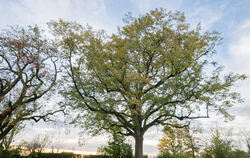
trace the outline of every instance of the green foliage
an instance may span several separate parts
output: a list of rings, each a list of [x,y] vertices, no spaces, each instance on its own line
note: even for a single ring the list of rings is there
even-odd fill
[[[133,153],[132,148],[130,144],[125,143],[125,140],[120,138],[116,138],[118,137],[114,138],[112,139],[114,140],[109,140],[108,145],[106,146],[102,146],[98,148],[98,152],[102,153],[110,157],[111,158],[133,158]]]
[[[244,151],[240,150],[235,150],[237,151],[232,151],[231,154],[233,158],[250,158],[250,154]]]
[[[33,158],[74,158],[77,156],[73,153],[41,153],[37,156]]]
[[[62,21],[49,23],[51,28],[60,43],[61,47],[62,65],[65,69],[64,82],[63,84],[65,88],[61,92],[65,98],[64,106],[69,106],[79,112],[76,116],[74,123],[85,124],[85,128],[93,133],[98,133],[104,130],[109,131],[120,129],[119,131],[127,131],[131,134],[135,132],[132,127],[136,127],[145,120],[147,124],[141,127],[145,131],[150,127],[156,123],[161,124],[167,123],[174,118],[182,120],[190,117],[190,113],[194,114],[198,114],[200,109],[213,109],[228,117],[227,109],[240,99],[239,94],[229,91],[235,82],[246,77],[243,75],[236,75],[231,73],[221,78],[222,70],[219,65],[209,61],[209,56],[215,52],[215,47],[220,39],[217,32],[209,32],[201,33],[199,29],[192,29],[185,21],[184,15],[180,13],[166,13],[165,10],[157,9],[138,18],[131,18],[130,23],[120,28],[118,33],[108,37],[103,31],[97,32],[88,27],[84,27],[75,23]],[[214,68],[211,74],[206,74],[207,67],[212,65]],[[181,113],[181,111],[186,111],[186,113]]]

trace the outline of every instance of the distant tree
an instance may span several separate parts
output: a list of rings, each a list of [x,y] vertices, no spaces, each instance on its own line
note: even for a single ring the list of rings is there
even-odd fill
[[[232,153],[234,149],[233,141],[230,135],[226,134],[227,135],[222,135],[222,131],[218,129],[214,129],[211,133],[211,140],[209,141],[210,145],[207,146],[204,150],[205,151],[202,155],[202,157],[207,158],[234,158],[232,154]]]
[[[201,127],[194,125],[196,126],[191,127],[189,126],[185,127],[188,129],[186,130],[188,134],[187,135],[188,140],[187,147],[191,149],[190,153],[192,158],[199,157],[201,149],[201,143],[200,139],[202,135],[202,131],[203,131]]]
[[[195,158],[198,152],[199,152],[199,148],[198,143],[195,137],[194,138],[194,134],[198,134],[198,132],[199,130],[190,131],[189,126],[187,126],[183,128],[180,124],[176,123],[175,122],[175,127],[171,127],[167,126],[164,128],[164,134],[160,141],[158,145],[158,149],[160,150],[161,157],[174,157],[172,158],[179,157],[190,157]]]
[[[250,131],[241,130],[239,133],[240,139],[238,142],[239,150],[243,147],[242,146],[246,147],[248,151],[248,154],[250,154]]]
[[[47,120],[48,116],[59,111],[49,111],[44,107],[45,101],[45,97],[55,84],[57,76],[57,70],[56,66],[57,56],[57,50],[50,41],[45,38],[37,26],[33,27],[24,28],[16,26],[17,27],[10,27],[0,33],[0,142],[20,123],[25,120],[33,120],[37,122],[42,119]],[[39,102],[42,98],[44,103]]]
[[[243,139],[244,144],[246,144],[248,150],[248,154],[250,154],[250,131],[246,132],[244,132],[243,134],[243,138],[244,140]]]
[[[23,147],[23,150],[27,150],[29,154],[28,158],[42,158],[41,154],[44,150],[44,148],[48,146],[50,144],[51,140],[48,135],[43,136],[39,135],[36,135],[32,140],[28,141],[24,141],[20,143],[20,146]]]
[[[62,20],[49,22],[50,27],[56,38],[60,47],[62,62],[65,72],[63,85],[65,88],[61,92],[65,98],[64,105],[73,109],[75,118],[73,123],[79,124],[92,134],[98,134],[104,131],[112,133],[116,131],[125,136],[132,136],[135,140],[135,158],[142,158],[143,154],[143,137],[146,131],[153,126],[160,125],[169,126],[173,120],[179,120],[181,121],[202,118],[208,118],[210,110],[216,111],[223,114],[226,118],[231,118],[226,110],[241,100],[239,94],[232,91],[231,88],[237,80],[246,78],[244,75],[236,75],[232,73],[223,76],[222,67],[215,62],[211,61],[211,57],[215,52],[215,46],[220,42],[220,38],[217,32],[205,32],[201,31],[199,26],[194,29],[186,22],[183,14],[179,12],[174,13],[170,12],[167,13],[164,9],[157,9],[137,18],[129,16],[125,19],[126,25],[119,28],[117,33],[110,36],[106,35],[104,31],[96,32],[89,28],[73,22],[66,22]]]

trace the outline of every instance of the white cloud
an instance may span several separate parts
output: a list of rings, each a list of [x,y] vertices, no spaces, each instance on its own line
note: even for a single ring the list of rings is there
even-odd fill
[[[107,16],[106,7],[104,1],[100,0],[93,1],[89,0],[52,0],[54,1],[48,0],[23,0],[18,3],[18,1],[13,1],[7,5],[9,14],[8,13],[9,18],[13,20],[11,24],[28,25],[32,25],[36,24],[42,26],[46,26],[46,23],[51,20],[56,20],[60,18],[67,20],[79,22],[84,25],[87,23],[97,29],[104,29],[108,32],[114,32],[116,25],[110,21],[113,19]],[[5,17],[0,18],[1,22],[6,22],[5,26],[10,22],[2,19],[8,19]],[[3,28],[4,24],[1,24]]]
[[[209,5],[205,5],[201,4],[199,1],[196,3],[194,3],[193,7],[187,10],[186,14],[188,18],[188,21],[191,21],[191,26],[195,27],[200,21],[203,30],[208,30],[212,28],[210,27],[213,27],[215,23],[222,19],[222,18],[225,13],[226,7],[228,4],[229,3],[224,3],[218,6]]]
[[[237,25],[240,27],[233,32],[231,32],[231,38],[228,49],[228,52],[230,56],[229,60],[226,60],[225,63],[227,71],[232,71],[234,72],[247,74],[249,77],[250,73],[250,47],[250,19],[248,20],[247,20],[241,24]],[[248,79],[242,84],[240,89],[241,89],[244,95],[246,95],[250,96],[249,90],[250,80],[250,79]]]
[[[238,26],[240,26],[234,33],[233,31],[231,36],[232,38],[229,48],[229,52],[233,59],[234,65],[239,65],[243,70],[244,72],[244,68],[247,68],[249,70],[248,68],[250,67],[250,63],[248,62],[250,58],[250,19],[248,20],[247,20],[242,24]],[[246,64],[248,65],[244,65],[242,68],[242,64]],[[237,70],[239,70],[238,68]],[[245,62],[242,62],[243,61]]]
[[[140,13],[144,13],[150,10],[157,8],[164,8],[171,11],[185,11],[185,15],[186,15],[188,19],[187,22],[190,22],[192,27],[196,27],[199,22],[201,22],[202,27],[204,30],[208,30],[217,22],[223,17],[225,9],[228,4],[229,3],[224,3],[221,5],[215,8],[214,6],[210,5],[204,5],[199,2],[193,4],[192,7],[188,8],[183,7],[185,1],[181,0],[174,1],[168,0],[129,0],[136,5],[139,10]]]
[[[191,13],[190,12],[189,17],[191,17],[192,24],[196,25],[197,24],[200,22],[201,22],[202,29],[207,30],[209,30],[214,24],[215,23],[221,19],[222,16],[223,15],[218,12],[214,12],[214,10],[212,10],[204,6],[202,6],[198,8],[194,10],[195,11]]]
[[[225,65],[225,71],[228,72],[232,72],[242,74],[246,74],[249,78],[250,76],[250,43],[250,18],[242,23],[239,24],[235,26],[236,30],[232,31],[229,37],[229,44],[228,48],[229,58],[225,59],[223,65]],[[236,118],[230,125],[241,129],[243,128],[246,130],[250,130],[250,127],[247,127],[246,124],[249,124],[250,114],[249,116],[250,110],[250,93],[249,88],[250,90],[250,78],[245,79],[247,80],[241,82],[236,85],[235,90],[241,93],[242,96],[245,100],[245,102],[237,105],[235,106],[231,109],[231,113],[235,114]]]

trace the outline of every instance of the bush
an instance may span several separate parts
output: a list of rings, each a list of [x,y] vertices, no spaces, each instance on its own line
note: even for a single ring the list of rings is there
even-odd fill
[[[20,151],[17,149],[12,150],[8,150],[0,149],[0,158],[24,158],[20,155]]]
[[[73,153],[67,152],[63,153],[36,153],[32,155],[29,155],[28,158],[74,158],[78,155]]]
[[[175,154],[175,155],[168,153],[164,153],[161,155],[157,157],[160,158],[190,158],[191,156],[190,155],[182,154]]]
[[[111,158],[109,156],[105,155],[89,155],[87,156],[82,157],[84,158]]]
[[[114,137],[113,140],[111,140],[109,141],[107,146],[103,146],[99,148],[98,147],[98,151],[106,155],[110,158],[133,158],[133,154],[132,147],[131,145],[124,142],[124,139],[116,137]]]
[[[233,158],[250,158],[250,154],[249,154],[246,152],[241,150],[237,150],[235,151],[234,151],[231,153]]]

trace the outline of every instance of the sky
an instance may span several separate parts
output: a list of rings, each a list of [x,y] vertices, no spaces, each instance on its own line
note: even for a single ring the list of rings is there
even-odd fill
[[[218,31],[223,38],[223,43],[216,48],[217,53],[213,58],[221,64],[225,66],[225,72],[243,73],[250,77],[250,12],[249,8],[250,4],[249,0],[195,0],[0,0],[0,31],[10,25],[19,25],[24,26],[37,24],[46,30],[46,23],[52,20],[65,19],[63,20],[75,21],[84,25],[88,24],[95,29],[104,29],[110,34],[116,32],[118,26],[123,26],[122,19],[126,13],[130,12],[136,17],[156,8],[164,8],[168,10],[184,12],[188,22],[194,27],[200,22],[203,30]],[[32,124],[28,125],[18,137],[19,140],[24,139],[30,139],[37,134],[54,134],[53,140],[54,144],[58,144],[58,147],[66,149],[79,150],[94,152],[98,146],[105,144],[107,140],[107,136],[99,136],[94,138],[84,135],[85,144],[81,148],[78,144],[78,137],[79,130],[63,124],[59,122],[47,124],[46,123]],[[204,126],[209,125],[219,124],[223,126],[239,129],[250,130],[250,78],[249,78],[233,87],[236,91],[240,92],[245,102],[234,106],[229,112],[237,117],[233,121],[225,123],[223,118],[219,116],[200,121]],[[156,146],[161,135],[161,133],[156,127],[146,133],[144,140],[144,152],[147,154],[156,154],[158,151]]]

